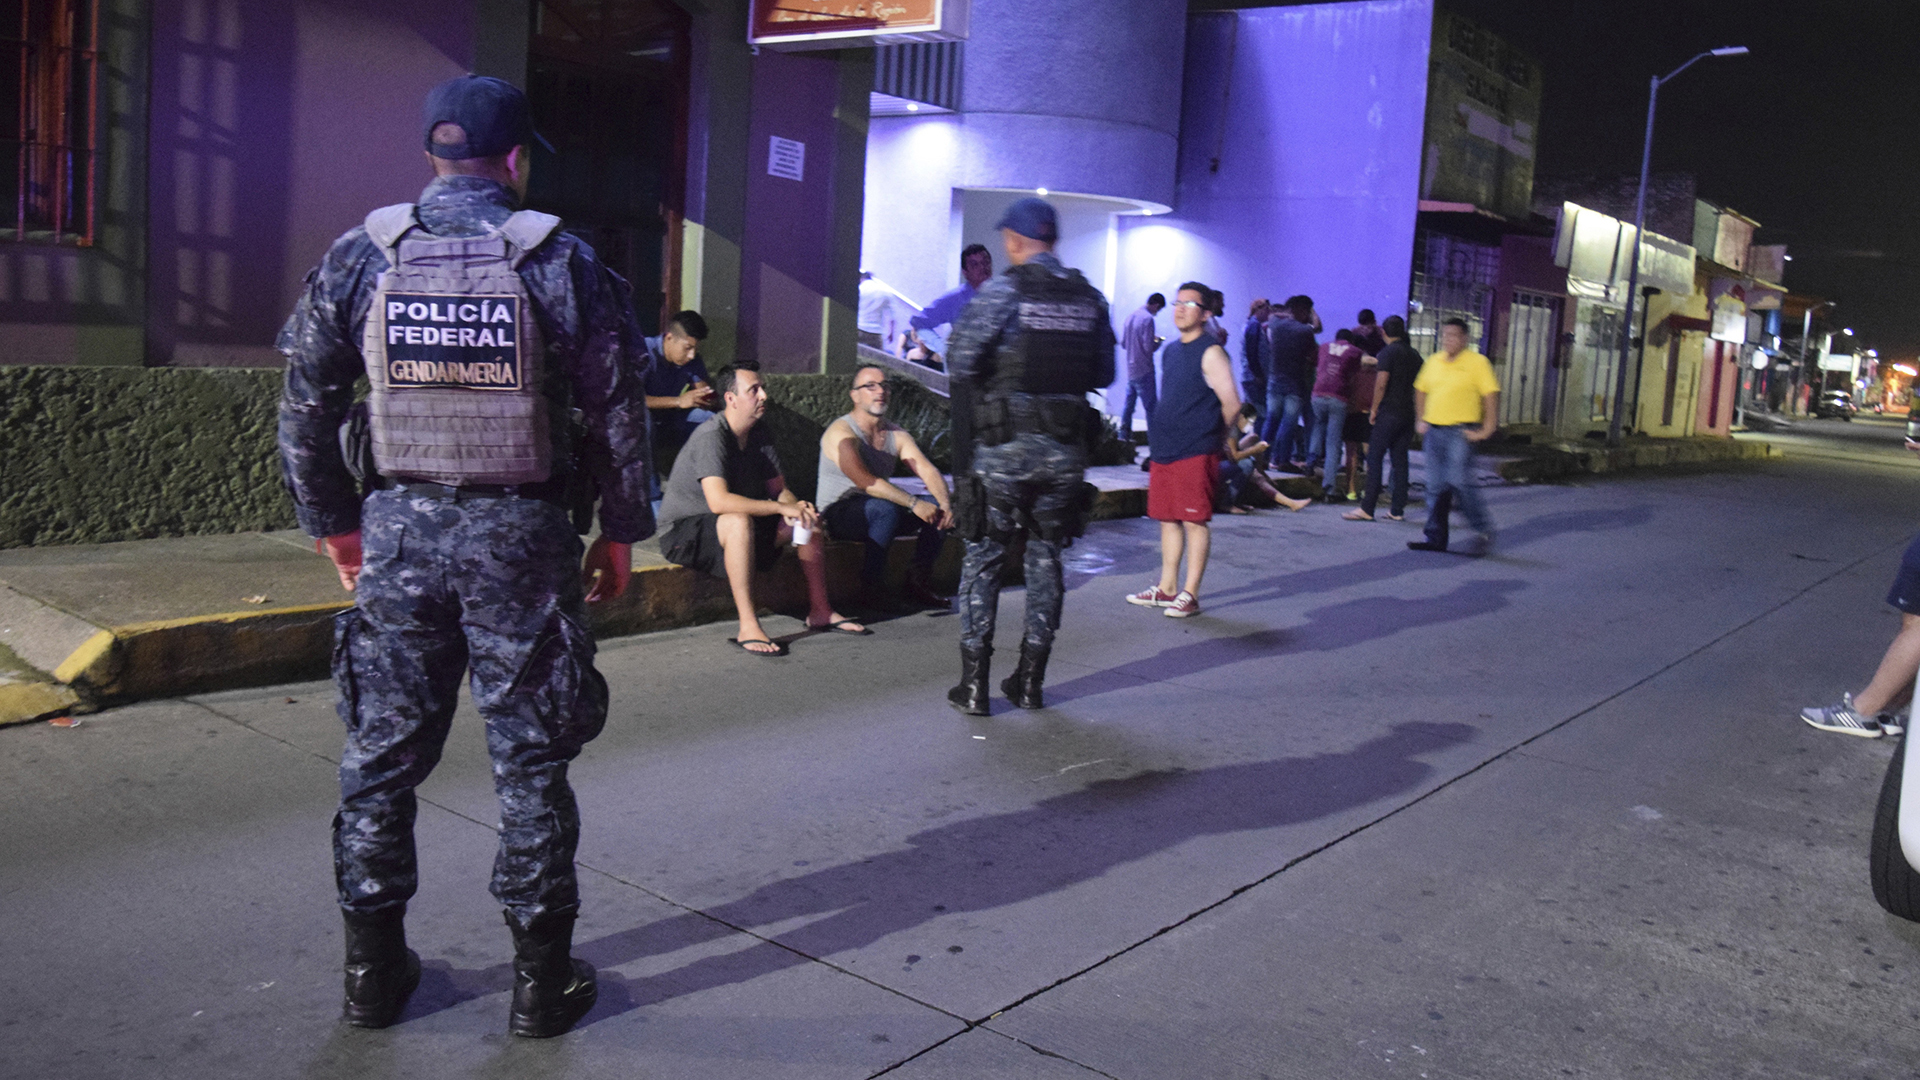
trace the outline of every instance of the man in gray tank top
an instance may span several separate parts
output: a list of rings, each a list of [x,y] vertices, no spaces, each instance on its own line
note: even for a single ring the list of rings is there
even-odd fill
[[[833,540],[862,540],[864,547],[862,570],[863,603],[881,610],[897,606],[885,587],[885,570],[892,540],[913,528],[917,536],[913,563],[905,581],[905,600],[916,605],[944,607],[949,601],[931,586],[931,572],[952,521],[950,494],[942,474],[906,431],[884,418],[889,398],[885,369],[870,364],[856,371],[850,393],[855,409],[829,425],[821,440],[816,499]],[[927,487],[931,502],[903,489],[889,480],[904,462]]]

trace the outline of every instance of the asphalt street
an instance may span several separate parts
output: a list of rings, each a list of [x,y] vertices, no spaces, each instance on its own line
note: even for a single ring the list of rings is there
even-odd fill
[[[744,656],[716,625],[603,642],[613,719],[573,770],[586,825],[579,854],[585,903],[575,951],[602,968],[602,1000],[578,1032],[542,1043],[508,1037],[509,939],[487,891],[496,810],[477,718],[464,710],[420,811],[423,884],[408,925],[427,972],[402,1024],[373,1033],[339,1025],[340,938],[327,849],[340,730],[326,683],[139,704],[87,718],[81,726],[0,729],[0,1074],[9,1077],[355,1077],[892,1078],[1899,1077],[1920,1075],[1920,929],[1876,908],[1866,878],[1872,804],[1893,744],[1814,732],[1795,713],[1863,684],[1898,621],[1881,598],[1920,516],[1920,462],[1900,449],[1898,424],[1810,422],[1777,439],[1790,456],[1748,466],[1490,490],[1502,546],[1487,560],[1407,551],[1418,524],[1345,523],[1333,507],[1219,519],[1201,617],[1178,621],[1122,602],[1157,572],[1157,527],[1143,520],[1100,523],[1071,553],[1070,593],[1044,711],[961,718],[943,703],[958,661],[953,617],[925,614],[879,623],[875,636],[799,635],[785,660]],[[1011,642],[1021,597],[1008,593],[1000,640]]]

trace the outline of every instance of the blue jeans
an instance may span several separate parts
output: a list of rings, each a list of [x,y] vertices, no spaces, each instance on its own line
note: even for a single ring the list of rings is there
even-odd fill
[[[1120,434],[1123,439],[1131,438],[1132,418],[1136,402],[1140,403],[1144,409],[1144,418],[1150,428],[1152,414],[1157,403],[1157,394],[1154,377],[1150,375],[1144,378],[1129,381],[1128,388],[1120,418]]]
[[[1269,381],[1267,392],[1267,407],[1262,439],[1270,444],[1269,460],[1276,469],[1283,469],[1291,462],[1300,430],[1300,420],[1305,403],[1301,395],[1291,392],[1284,386]]]
[[[1323,490],[1331,494],[1335,489],[1335,477],[1339,467],[1347,403],[1344,399],[1316,394],[1311,400],[1313,424],[1307,455],[1309,463],[1324,456],[1323,475]]]
[[[890,546],[895,537],[911,530],[917,534],[913,565],[921,575],[929,572],[940,554],[943,535],[933,524],[919,519],[910,509],[884,499],[853,493],[845,496],[826,508],[824,515],[829,537],[838,540],[861,540],[863,544],[862,583],[870,588],[883,585]]]
[[[1447,518],[1452,504],[1456,502],[1477,534],[1492,534],[1493,526],[1480,491],[1472,482],[1473,443],[1465,437],[1474,425],[1431,426],[1423,439],[1430,513],[1426,532],[1429,539],[1444,543],[1447,535]]]

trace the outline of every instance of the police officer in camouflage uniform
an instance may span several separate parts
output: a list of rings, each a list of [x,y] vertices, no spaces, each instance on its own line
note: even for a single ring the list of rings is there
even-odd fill
[[[1060,551],[1082,532],[1089,505],[1084,477],[1089,448],[1102,424],[1084,395],[1113,383],[1115,341],[1104,296],[1077,271],[1064,267],[1052,251],[1059,230],[1053,206],[1038,198],[1024,198],[1011,205],[999,224],[1010,268],[981,289],[954,327],[947,361],[953,389],[955,476],[962,479],[957,526],[967,544],[958,598],[961,627],[962,677],[947,698],[964,715],[988,715],[988,667],[1008,546],[1025,534],[1026,619],[1018,666],[1001,687],[1013,703],[1028,710],[1043,707],[1042,682],[1064,599]]]
[[[568,1031],[596,1000],[595,971],[569,955],[579,896],[573,863],[579,822],[567,766],[606,721],[608,688],[596,670],[584,603],[619,594],[631,568],[630,545],[653,533],[642,352],[627,286],[549,215],[514,211],[526,193],[532,127],[525,95],[505,81],[468,76],[437,86],[426,99],[426,148],[436,176],[416,203],[381,209],[336,241],[313,273],[278,342],[287,362],[278,440],[300,524],[332,559],[357,605],[336,619],[333,667],[347,737],[340,770],[342,799],[333,827],[337,888],[346,926],[346,1022],[380,1028],[396,1021],[419,980],[419,959],[406,945],[402,917],[417,885],[414,791],[438,762],[465,671],[484,723],[502,815],[491,890],[503,907],[515,947],[511,1032],[540,1038]],[[373,491],[362,500],[340,436],[360,378],[368,378]],[[599,491],[601,535],[585,553],[567,509],[567,492],[589,478]]]

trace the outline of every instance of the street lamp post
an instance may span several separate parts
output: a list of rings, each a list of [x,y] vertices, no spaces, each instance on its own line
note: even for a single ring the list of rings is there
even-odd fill
[[[1647,191],[1658,92],[1662,84],[1675,78],[1699,60],[1710,56],[1717,57],[1744,55],[1749,51],[1746,47],[1734,46],[1713,49],[1696,55],[1665,76],[1652,77],[1635,216],[1629,277],[1621,333],[1620,359],[1617,369],[1615,392],[1607,442],[1610,447],[1621,443],[1628,365],[1633,338],[1632,328],[1638,280],[1641,248],[1643,242]]]

